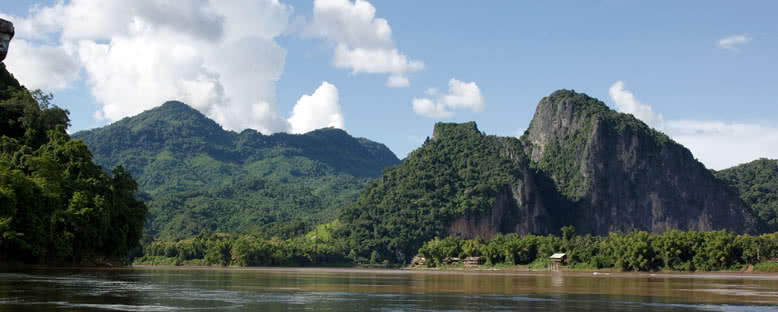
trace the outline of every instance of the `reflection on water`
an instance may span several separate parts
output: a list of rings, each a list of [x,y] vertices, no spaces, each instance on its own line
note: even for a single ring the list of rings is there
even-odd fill
[[[135,268],[114,270],[44,270],[19,273],[0,273],[0,311],[69,311],[100,310],[133,311],[225,310],[242,311],[548,311],[774,311],[778,303],[778,275],[736,275],[720,274],[698,275],[558,273],[501,273],[423,272],[335,269],[195,269],[170,268],[165,269]]]

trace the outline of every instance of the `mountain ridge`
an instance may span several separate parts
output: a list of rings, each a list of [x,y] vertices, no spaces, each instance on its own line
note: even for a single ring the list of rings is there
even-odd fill
[[[356,201],[339,216],[344,225],[339,234],[351,243],[350,248],[366,258],[371,251],[398,262],[407,262],[422,243],[435,237],[454,236],[486,239],[498,233],[541,234],[557,233],[562,226],[573,225],[578,233],[605,235],[611,232],[649,231],[659,233],[672,229],[708,231],[722,229],[740,233],[756,232],[756,220],[735,193],[694,158],[690,151],[631,115],[615,112],[598,100],[570,90],[558,90],[540,101],[530,126],[520,139],[482,134],[475,123],[437,123],[430,138],[418,149],[410,153],[405,162],[386,171],[382,179],[372,182]]]
[[[269,223],[290,222],[299,217],[312,223],[331,221],[336,209],[355,197],[367,181],[380,175],[385,167],[398,164],[399,160],[385,145],[362,138],[354,138],[343,130],[330,128],[320,129],[303,134],[278,133],[267,135],[248,129],[238,133],[226,130],[194,108],[177,101],[171,101],[132,117],[125,118],[105,127],[75,133],[73,137],[82,140],[92,152],[97,163],[107,169],[121,164],[134,175],[149,204],[150,216],[146,233],[152,237],[159,234],[169,238],[180,238],[199,234],[199,229],[228,232],[234,230],[259,234]],[[207,190],[228,190],[235,186],[228,197]],[[216,217],[217,213],[242,217],[238,218]]]

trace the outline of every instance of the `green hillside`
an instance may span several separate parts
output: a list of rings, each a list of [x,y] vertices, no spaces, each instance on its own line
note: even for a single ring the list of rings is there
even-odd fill
[[[715,175],[726,182],[737,191],[741,199],[750,206],[753,211],[763,223],[763,232],[778,232],[778,160],[762,158],[751,162],[716,172]]]
[[[349,206],[340,216],[340,221],[346,224],[339,233],[348,239],[350,246],[357,254],[367,256],[375,251],[383,258],[395,262],[408,262],[424,242],[435,236],[448,236],[448,225],[457,218],[464,216],[476,216],[488,214],[498,194],[503,191],[503,186],[520,183],[522,166],[526,166],[527,160],[523,155],[521,142],[515,138],[503,138],[484,135],[477,128],[474,122],[460,124],[436,123],[433,137],[427,140],[422,147],[411,153],[402,165],[387,170],[382,178],[371,183],[355,203]]]
[[[220,126],[196,110],[180,102],[168,102],[161,106],[102,128],[77,133],[73,136],[83,140],[93,154],[97,162],[105,168],[121,165],[128,169],[137,179],[139,186],[149,204],[149,216],[146,227],[146,238],[172,239],[189,237],[207,231],[286,236],[288,231],[298,232],[308,229],[314,224],[333,220],[337,210],[353,200],[369,180],[380,175],[384,168],[400,163],[395,155],[382,144],[351,136],[343,130],[329,128],[317,130],[301,135],[281,133],[266,136],[251,129],[238,133],[223,130]]]

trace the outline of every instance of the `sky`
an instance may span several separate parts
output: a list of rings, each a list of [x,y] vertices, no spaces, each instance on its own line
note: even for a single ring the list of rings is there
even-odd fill
[[[99,0],[43,1],[15,0],[0,7],[0,17],[13,21],[17,30],[5,64],[26,87],[54,93],[54,103],[70,111],[73,132],[102,126],[173,100],[182,100],[230,130],[254,129],[266,134],[277,132],[303,133],[322,127],[340,127],[353,135],[384,143],[401,159],[422,144],[436,122],[476,121],[481,132],[504,136],[520,136],[527,127],[539,100],[558,89],[571,89],[598,98],[615,110],[633,115],[688,147],[708,168],[721,169],[763,157],[778,158],[778,21],[778,1],[556,1],[264,0],[103,1]]]

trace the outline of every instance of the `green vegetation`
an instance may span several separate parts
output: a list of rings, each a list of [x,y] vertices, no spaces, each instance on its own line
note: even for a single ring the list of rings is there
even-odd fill
[[[191,239],[174,241],[156,241],[149,244],[144,248],[144,255],[135,260],[135,264],[168,265],[273,266],[336,266],[354,263],[354,259],[349,258],[345,252],[345,246],[334,241],[324,241],[315,237],[311,238],[300,236],[288,240],[272,239],[267,240],[247,235],[241,235],[203,233]]]
[[[569,235],[565,237],[528,235],[523,237],[515,234],[496,235],[487,241],[479,239],[463,240],[452,236],[442,239],[436,238],[427,242],[419,249],[418,254],[427,259],[426,265],[434,267],[441,265],[446,257],[458,257],[479,256],[485,258],[486,265],[499,266],[528,265],[532,268],[548,268],[548,256],[556,252],[567,252],[569,267],[573,269],[613,269],[627,271],[654,271],[658,270],[699,271],[739,270],[750,264],[758,271],[778,270],[775,260],[778,255],[778,233],[766,234],[758,236],[738,235],[725,231],[700,232],[672,230],[660,235],[639,231],[627,234],[613,233],[605,237],[587,235],[581,236]]]
[[[755,272],[761,272],[778,273],[778,261],[774,260],[768,260],[754,265],[753,270]]]
[[[725,181],[738,192],[740,198],[751,207],[752,211],[757,215],[762,223],[762,232],[773,232],[778,231],[778,160],[762,159],[727,169],[715,172],[716,177]]]
[[[547,269],[550,263],[549,256],[556,252],[567,252],[569,268],[582,270],[611,269],[623,271],[655,271],[659,270],[694,271],[744,270],[750,263],[758,272],[774,272],[778,270],[775,260],[778,255],[778,233],[764,234],[759,236],[739,235],[724,231],[701,232],[672,230],[660,235],[640,231],[627,234],[612,233],[608,236],[575,235],[571,227],[561,236],[518,235],[514,233],[505,235],[497,234],[489,240],[476,239],[464,240],[456,237],[434,238],[424,243],[417,251],[417,255],[427,259],[426,267],[451,267],[443,262],[447,257],[462,258],[471,256],[482,257],[487,267],[510,268],[523,264],[532,269]],[[325,266],[370,265],[387,266],[391,261],[374,250],[369,257],[359,256],[345,241],[331,238],[329,230],[331,224],[322,226],[317,233],[285,240],[276,238],[266,239],[245,235],[203,233],[191,239],[172,241],[156,241],[145,246],[143,256],[135,260],[135,264],[168,265],[277,266]],[[453,265],[461,268],[461,263]]]
[[[11,261],[32,264],[66,264],[99,263],[107,261],[128,261],[128,251],[138,246],[147,209],[144,203],[135,199],[136,183],[125,169],[118,167],[109,176],[93,163],[91,153],[81,141],[71,139],[65,130],[69,123],[68,112],[51,104],[52,96],[37,91],[29,92],[18,84],[2,65],[0,72],[0,262]]]
[[[462,216],[478,216],[484,214],[493,204],[498,193],[508,185],[519,183],[521,164],[526,162],[520,142],[514,138],[501,138],[485,135],[478,131],[474,122],[462,124],[437,123],[435,127],[434,137],[426,141],[422,147],[411,153],[403,164],[386,170],[382,179],[371,182],[356,202],[344,208],[338,219],[344,225],[337,230],[336,235],[347,242],[349,250],[358,257],[385,259],[395,263],[408,263],[425,241],[437,236],[447,235],[446,228],[452,220]]]
[[[82,139],[94,154],[97,162],[105,168],[121,165],[129,170],[137,179],[144,198],[149,206],[149,216],[145,229],[145,241],[156,239],[170,240],[191,238],[204,231],[246,234],[269,239],[273,237],[288,238],[308,232],[317,224],[332,221],[338,209],[354,201],[369,180],[380,175],[384,168],[400,162],[384,145],[364,139],[352,137],[342,130],[329,128],[298,135],[279,133],[267,136],[252,130],[236,133],[223,130],[220,126],[197,111],[180,102],[168,102],[162,106],[98,129],[78,133],[73,136]]]

